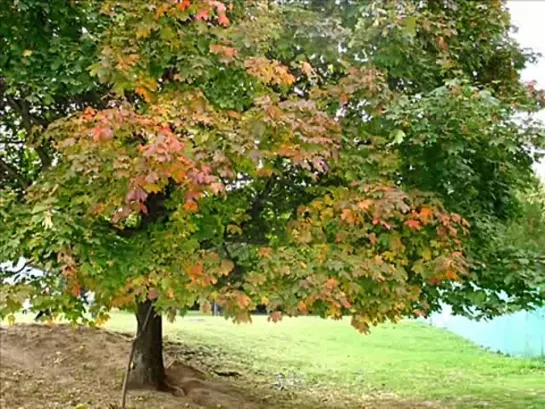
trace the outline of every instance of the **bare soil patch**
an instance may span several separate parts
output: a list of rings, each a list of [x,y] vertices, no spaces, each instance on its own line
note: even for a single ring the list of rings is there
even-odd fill
[[[48,326],[35,324],[0,327],[0,409],[68,408],[87,409],[118,408],[121,385],[130,347],[130,336],[96,329],[63,325]],[[129,391],[127,408],[136,409],[148,408],[165,409],[183,408],[232,409],[315,408],[402,409],[441,408],[433,403],[412,403],[396,400],[381,399],[356,402],[332,391],[328,393],[292,388],[279,387],[271,374],[251,374],[241,370],[222,366],[220,356],[213,356],[178,343],[166,342],[165,347],[165,363],[169,382],[179,392],[174,394],[151,391]]]

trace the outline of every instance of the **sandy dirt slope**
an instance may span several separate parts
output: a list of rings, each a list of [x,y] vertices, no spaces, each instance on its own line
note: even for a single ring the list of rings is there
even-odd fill
[[[0,328],[0,409],[70,408],[75,409],[118,409],[120,389],[130,347],[130,338],[124,335],[96,329],[57,325],[20,325]],[[290,408],[343,409],[347,408],[370,409],[412,409],[436,407],[428,404],[417,404],[397,401],[365,402],[356,402],[344,399],[342,395],[325,397],[319,393],[308,394],[303,391],[279,391],[269,379],[249,374],[234,373],[226,368],[222,369],[218,357],[205,357],[209,362],[195,361],[192,357],[204,355],[188,346],[166,342],[164,350],[169,382],[176,390],[175,394],[150,391],[129,391],[127,408],[136,409],[150,408],[157,409],[199,408],[220,409],[273,409]]]

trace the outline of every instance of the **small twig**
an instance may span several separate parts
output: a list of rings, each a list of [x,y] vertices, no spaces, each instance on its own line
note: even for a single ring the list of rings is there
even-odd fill
[[[146,328],[153,308],[153,305],[150,301],[150,305],[146,317],[142,326],[139,331],[134,338],[132,342],[131,349],[127,366],[125,374],[122,388],[121,405],[121,409],[126,409],[126,400],[128,381],[130,371],[132,362],[134,357],[136,342],[139,339]]]
[[[17,275],[19,274],[28,267],[28,263],[25,263],[21,268],[16,271],[11,271],[10,273],[14,274],[12,275]]]

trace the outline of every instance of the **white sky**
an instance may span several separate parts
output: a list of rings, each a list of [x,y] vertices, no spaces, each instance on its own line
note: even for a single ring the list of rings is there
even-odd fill
[[[542,55],[538,63],[525,69],[523,76],[523,80],[533,80],[537,81],[539,88],[545,88],[545,1],[541,0],[513,0],[508,2],[508,6],[511,13],[513,24],[518,27],[518,31],[514,36],[523,47],[530,48]],[[545,181],[545,161],[536,165],[536,169]],[[539,117],[545,120],[545,110],[540,113]]]

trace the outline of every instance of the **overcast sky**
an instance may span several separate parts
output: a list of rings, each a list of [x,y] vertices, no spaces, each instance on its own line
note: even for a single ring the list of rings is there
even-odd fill
[[[513,0],[508,2],[508,6],[511,12],[513,24],[518,27],[518,32],[515,36],[523,47],[531,48],[543,55],[537,64],[527,68],[523,73],[523,79],[528,80],[536,80],[540,88],[545,88],[545,1],[539,0]],[[538,172],[545,181],[545,162],[535,166]],[[545,110],[540,113],[540,118],[545,119]]]

